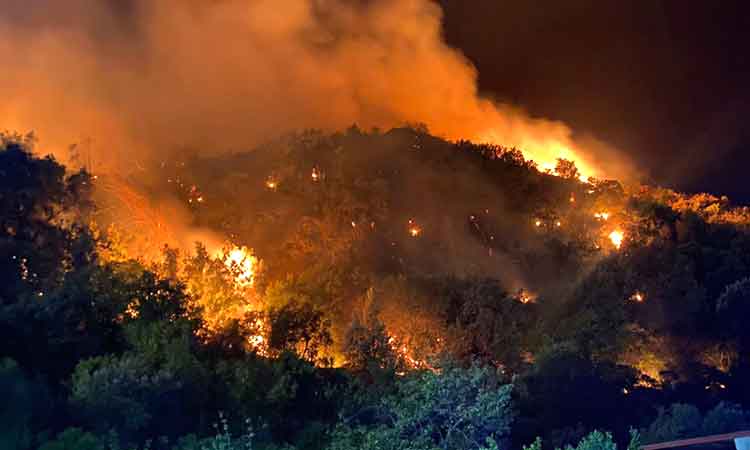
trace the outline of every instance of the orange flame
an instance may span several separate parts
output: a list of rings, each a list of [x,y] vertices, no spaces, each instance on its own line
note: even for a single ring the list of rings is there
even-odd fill
[[[624,234],[622,231],[618,230],[614,230],[608,236],[610,240],[615,247],[615,248],[620,249],[624,240]]]

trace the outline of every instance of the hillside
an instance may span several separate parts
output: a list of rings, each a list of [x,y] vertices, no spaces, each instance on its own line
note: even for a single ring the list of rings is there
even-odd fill
[[[750,405],[747,351],[750,335],[742,322],[750,290],[750,212],[709,194],[688,196],[667,189],[608,180],[582,179],[572,162],[560,160],[555,170],[540,169],[517,149],[442,140],[417,127],[365,132],[354,127],[341,133],[302,132],[239,153],[185,152],[128,174],[77,172],[27,152],[34,142],[3,134],[0,164],[7,176],[0,181],[1,245],[4,278],[0,299],[2,373],[25,409],[18,423],[29,447],[74,426],[97,443],[113,432],[119,444],[138,446],[162,436],[172,440],[151,448],[200,448],[197,439],[210,435],[219,410],[230,415],[226,425],[234,435],[252,423],[260,448],[406,448],[479,448],[490,438],[503,448],[519,448],[540,436],[551,446],[574,443],[594,429],[613,430],[616,441],[625,442],[629,427],[643,428],[644,439],[679,437],[748,423],[742,407]],[[173,447],[176,438],[193,433],[196,447]],[[685,410],[693,417],[690,426],[669,428]],[[436,437],[452,426],[464,429],[464,437]],[[470,417],[455,418],[441,408],[473,410]],[[367,439],[391,443],[390,447],[366,446]]]

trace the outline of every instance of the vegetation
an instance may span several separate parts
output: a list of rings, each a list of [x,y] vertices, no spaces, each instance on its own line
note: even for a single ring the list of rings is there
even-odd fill
[[[512,148],[442,141],[421,129],[364,132],[354,128],[339,134],[300,133],[243,154],[173,161],[151,170],[148,178],[125,182],[125,177],[66,168],[50,157],[35,157],[33,137],[0,134],[0,395],[0,447],[11,449],[191,450],[276,449],[608,449],[745,428],[750,420],[750,330],[743,322],[750,298],[750,212],[711,195],[688,196],[665,190],[591,179],[583,183],[571,161],[561,161],[555,174],[542,171]],[[139,252],[144,240],[161,232],[140,218],[149,204],[123,202],[117,186],[130,192],[171,194],[190,210],[189,226],[229,237],[230,249],[172,246],[155,255]],[[153,221],[172,226],[169,216]]]

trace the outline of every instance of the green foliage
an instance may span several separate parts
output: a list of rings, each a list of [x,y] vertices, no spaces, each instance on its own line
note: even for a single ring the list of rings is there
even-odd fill
[[[697,407],[689,404],[678,404],[673,404],[668,408],[660,408],[656,418],[643,433],[643,439],[645,443],[650,443],[663,442],[683,438],[695,437],[700,435],[702,429],[703,419],[701,412]]]
[[[522,449],[525,450],[542,450],[542,438],[538,437],[529,445],[523,445]]]
[[[750,423],[750,415],[739,405],[727,402],[721,402],[703,415],[696,406],[688,404],[673,404],[668,408],[660,408],[656,418],[643,433],[644,442],[651,443],[716,434],[727,433],[745,429]]]
[[[401,369],[398,358],[390,344],[391,337],[387,333],[385,326],[380,320],[375,309],[368,308],[364,317],[355,316],[346,333],[343,348],[343,353],[348,367],[355,371],[365,371],[377,379],[392,376],[396,371]],[[373,290],[368,290],[367,297],[371,299],[373,294]]]
[[[502,440],[508,436],[513,418],[510,395],[511,385],[497,386],[495,376],[486,368],[472,367],[468,369],[448,366],[441,368],[440,373],[426,372],[411,375],[397,381],[395,393],[383,399],[368,415],[374,413],[375,422],[363,423],[363,416],[348,418],[334,431],[329,449],[334,450],[349,448],[376,449],[380,450],[393,449],[480,449],[490,440]]]
[[[577,446],[567,446],[565,450],[618,450],[612,436],[611,433],[603,433],[598,431],[594,431],[582,439]]]
[[[107,445],[94,435],[84,431],[79,428],[68,428],[56,436],[54,440],[46,442],[39,447],[39,450],[107,450]]]
[[[0,360],[0,395],[3,400],[0,409],[0,448],[12,450],[19,450],[27,448],[30,444],[32,435],[33,401],[32,385],[20,370],[15,362],[6,358]]]
[[[92,181],[86,173],[69,173],[53,159],[30,154],[33,138],[0,134],[0,357],[0,371],[2,447],[24,450],[63,429],[44,449],[101,448],[103,434],[118,436],[108,444],[162,450],[181,435],[180,450],[233,450],[250,446],[249,433],[232,433],[245,418],[263,426],[251,442],[254,449],[294,443],[299,449],[497,449],[510,447],[510,387],[499,382],[514,377],[514,445],[541,435],[548,444],[579,450],[615,450],[612,435],[589,431],[610,428],[618,437],[666,402],[683,402],[661,410],[643,438],[654,441],[746,428],[748,415],[737,403],[721,403],[704,414],[691,405],[714,405],[719,399],[750,403],[748,348],[750,245],[747,211],[730,209],[726,200],[706,195],[688,197],[660,189],[635,190],[610,180],[581,183],[572,161],[558,160],[555,177],[541,172],[516,149],[441,140],[418,128],[369,133],[353,128],[344,134],[302,133],[247,154],[197,160],[179,168],[181,181],[198,185],[210,200],[193,209],[194,225],[232,231],[233,238],[255,244],[264,262],[253,289],[236,286],[232,269],[200,245],[180,262],[178,252],[168,250],[163,265],[148,268],[121,255],[108,260],[103,236],[87,229]],[[436,372],[412,370],[444,351],[471,368],[447,365]],[[663,374],[663,390],[643,386],[635,369]],[[624,246],[616,252],[605,237],[614,226],[627,232]],[[726,365],[704,355],[716,347],[738,350]],[[268,352],[251,352],[246,342],[262,328]],[[234,422],[210,429],[210,419],[219,410],[231,411]],[[508,286],[534,288],[538,302],[524,303]],[[331,368],[330,348],[341,343],[346,367]],[[244,315],[249,298],[267,309]],[[360,314],[354,304],[363,297],[374,306]],[[418,237],[408,233],[412,220],[423,229]],[[261,187],[268,176],[278,181],[271,189]],[[633,301],[633,292],[644,292],[645,300]],[[593,217],[608,210],[608,220]],[[541,450],[541,440],[527,448]],[[639,447],[633,435],[629,450]]]
[[[104,431],[114,428],[133,433],[146,427],[153,416],[149,408],[149,400],[153,401],[163,391],[178,389],[178,381],[173,374],[167,371],[157,371],[155,374],[143,359],[138,357],[129,357],[119,358],[108,356],[83,361],[77,367],[72,380],[72,403],[97,430]]]
[[[197,243],[194,254],[187,255],[183,262],[183,269],[178,278],[185,283],[186,290],[191,293],[191,298],[200,309],[210,328],[219,329],[226,325],[233,319],[239,318],[247,303],[247,291],[234,283],[236,272],[231,265],[226,264],[226,255],[224,259],[212,257],[203,244]],[[166,261],[169,265],[169,257]]]
[[[269,350],[276,355],[286,351],[294,352],[302,358],[311,362],[325,362],[322,353],[329,348],[333,343],[330,332],[330,320],[325,318],[323,312],[308,303],[299,303],[294,301],[277,308],[270,309],[267,316],[271,330],[268,339]]]
[[[84,423],[100,433],[113,429],[118,431],[119,437],[125,442],[136,442],[155,434],[175,437],[198,425],[195,421],[196,407],[206,395],[202,373],[194,358],[165,353],[160,354],[159,359],[150,358],[147,354],[127,353],[122,356],[105,356],[82,361],[77,367],[72,377],[71,405]],[[168,345],[160,351],[166,352],[179,346]]]
[[[426,280],[435,286],[436,294],[441,301],[451,305],[451,315],[444,319],[450,323],[447,348],[450,353],[466,360],[478,359],[486,363],[500,364],[509,371],[519,373],[525,366],[524,355],[537,348],[533,337],[538,331],[538,316],[536,304],[523,304],[517,296],[510,295],[498,280],[490,279],[459,279],[448,278],[439,280]]]
[[[739,336],[741,344],[747,346],[750,342],[747,324],[744,320],[750,312],[750,277],[747,277],[728,285],[716,301],[716,307],[724,325],[724,333],[730,335]]]
[[[246,421],[246,429],[239,437],[234,437],[230,431],[229,422],[224,415],[220,412],[219,423],[213,423],[214,435],[201,439],[191,436],[181,439],[177,446],[173,447],[172,450],[252,450],[257,447],[253,443],[255,435],[248,421]]]
[[[612,434],[608,432],[601,432],[595,430],[582,438],[576,446],[567,445],[564,450],[617,450],[617,445],[613,438]],[[640,450],[640,434],[636,430],[630,429],[630,440],[626,450]],[[536,438],[534,442],[528,446],[524,445],[522,450],[542,450],[542,442],[541,438]]]
[[[728,433],[747,429],[750,425],[750,415],[740,405],[722,401],[706,413],[703,420],[702,430],[702,434],[706,435]]]
[[[66,176],[65,168],[50,157],[37,159],[30,153],[34,140],[32,136],[17,136],[0,133],[0,275],[0,305],[14,302],[31,294],[45,293],[57,286],[71,265],[87,261],[91,256],[91,241],[84,226],[90,206],[90,178],[87,173],[81,172]]]

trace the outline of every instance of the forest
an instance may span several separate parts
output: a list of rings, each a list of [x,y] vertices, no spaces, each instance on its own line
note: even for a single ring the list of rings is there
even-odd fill
[[[515,148],[441,139],[418,125],[390,130],[301,131],[248,150],[192,149],[135,163],[133,171],[98,171],[74,145],[67,165],[46,154],[32,135],[0,133],[0,396],[0,448],[23,450],[294,450],[445,450],[638,449],[642,444],[740,430],[750,426],[750,327],[742,324],[750,313],[750,209],[735,206],[725,197],[709,194],[689,195],[628,180],[584,179],[572,161],[559,159],[555,168],[541,168]]]

